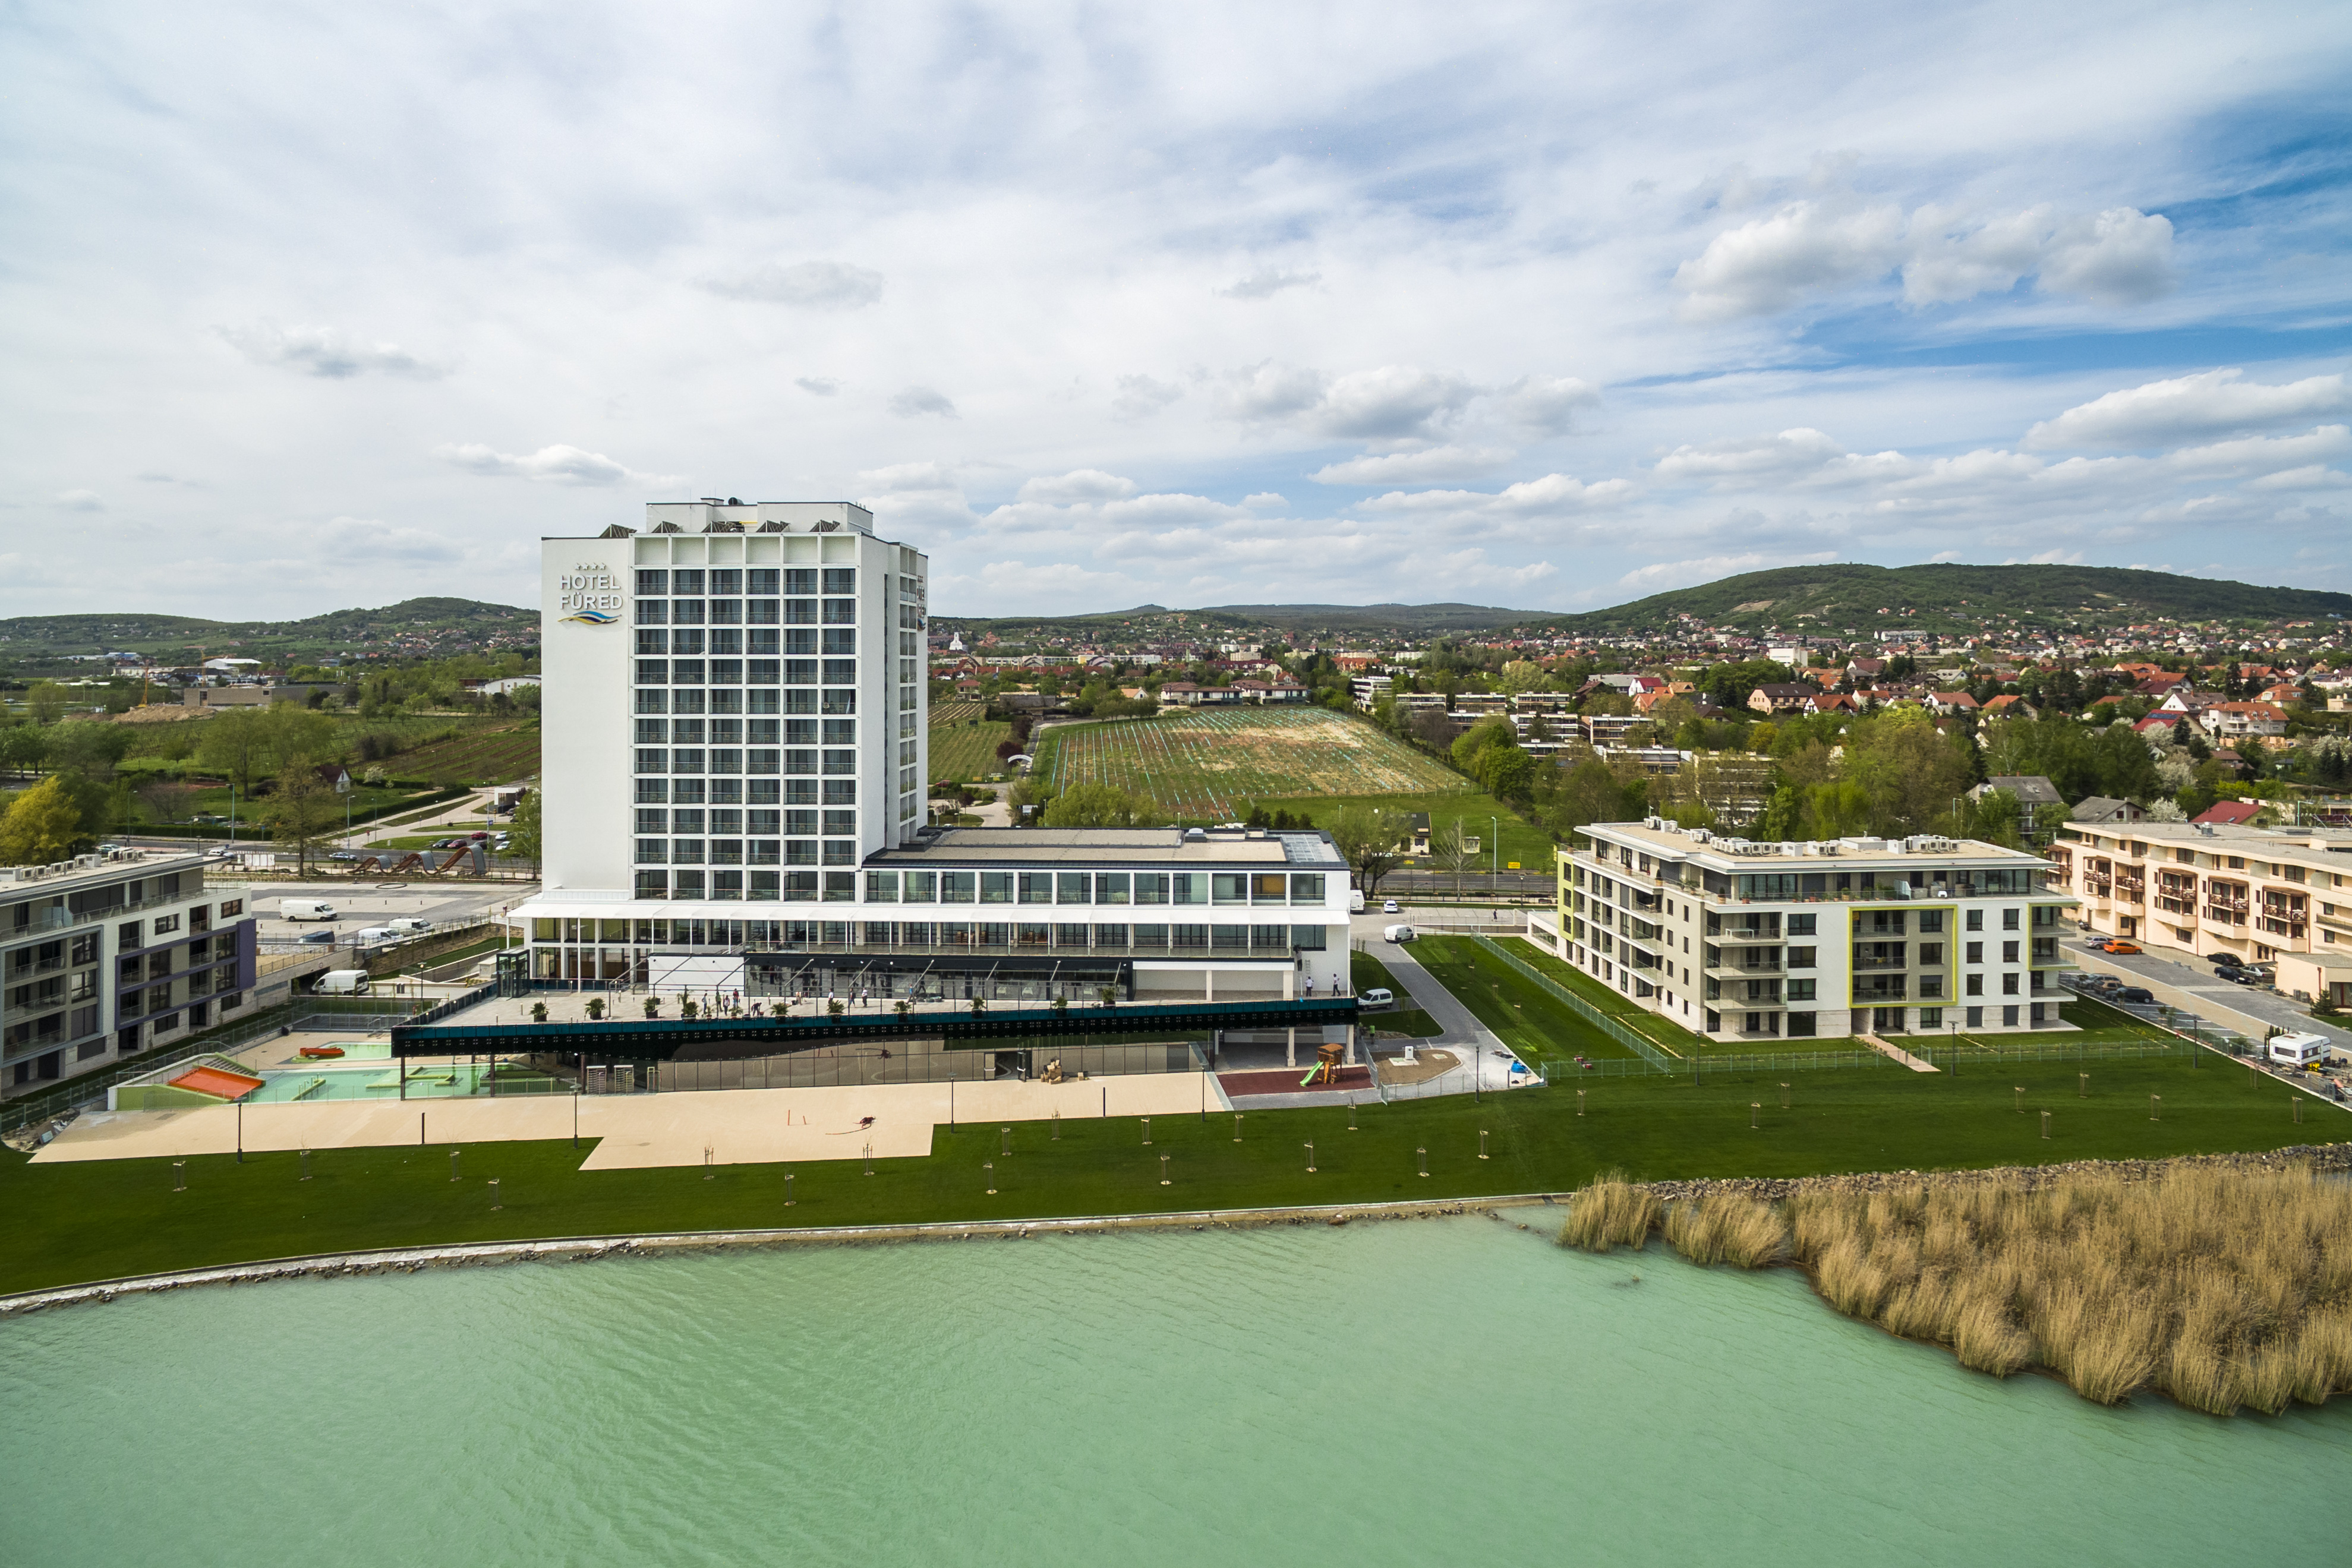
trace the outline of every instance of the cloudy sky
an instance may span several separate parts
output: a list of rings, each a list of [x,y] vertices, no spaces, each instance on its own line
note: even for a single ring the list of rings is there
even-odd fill
[[[2083,560],[2352,590],[2352,9],[2283,5],[311,5],[30,1],[1,11],[0,614],[138,609],[230,617],[298,615],[430,593],[530,602],[538,538],[636,522],[652,498],[856,498],[933,558],[935,607],[966,614],[1281,601],[1465,601],[1572,611],[1759,567],[1823,560]]]

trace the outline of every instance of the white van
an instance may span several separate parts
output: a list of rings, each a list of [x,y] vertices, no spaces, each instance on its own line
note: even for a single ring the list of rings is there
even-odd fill
[[[320,900],[285,899],[280,901],[278,913],[280,918],[290,921],[309,919],[331,921],[338,918],[337,911],[331,903]]]
[[[1362,913],[1366,907],[1366,897],[1361,888],[1351,888],[1349,892],[1349,913]]]
[[[1365,1008],[1381,1008],[1392,1007],[1395,1003],[1393,993],[1387,988],[1370,988],[1360,993],[1359,998],[1360,1005]]]
[[[2327,1053],[2328,1040],[2317,1033],[2286,1033],[2267,1040],[2266,1058],[2273,1064],[2302,1069],[2324,1061]]]
[[[1391,943],[1408,943],[1416,939],[1412,927],[1409,925],[1400,924],[1385,926],[1383,933],[1385,940]]]
[[[393,932],[403,935],[419,935],[430,930],[430,922],[417,917],[399,917],[388,920],[385,924],[386,927]]]
[[[336,970],[327,972],[320,976],[313,988],[316,993],[334,995],[364,995],[369,990],[369,976],[365,970]]]
[[[354,936],[355,945],[365,946],[394,941],[398,939],[401,934],[387,925],[360,929]]]

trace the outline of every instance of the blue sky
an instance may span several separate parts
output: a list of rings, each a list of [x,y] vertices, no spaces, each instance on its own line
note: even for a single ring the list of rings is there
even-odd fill
[[[2288,6],[1502,5],[180,6],[18,5],[0,16],[0,614],[106,610],[289,616],[433,592],[529,602],[540,535],[594,532],[664,497],[856,498],[933,558],[935,606],[976,614],[1304,600],[1591,608],[1732,571],[1818,560],[2083,560],[2352,591],[2350,115],[2352,13]]]

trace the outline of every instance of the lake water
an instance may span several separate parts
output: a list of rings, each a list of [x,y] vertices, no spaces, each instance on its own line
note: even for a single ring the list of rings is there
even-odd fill
[[[1793,1274],[1699,1270],[1662,1251],[1591,1259],[1490,1219],[1112,1235],[510,1267],[193,1291],[47,1313],[0,1328],[0,1562],[58,1564],[1283,1563],[1645,1563],[2208,1564],[2271,1551],[2289,1561],[2341,1561],[2352,1481],[2352,1403],[2221,1421],[2156,1401],[2109,1412],[2038,1377],[1998,1383],[1831,1313]]]

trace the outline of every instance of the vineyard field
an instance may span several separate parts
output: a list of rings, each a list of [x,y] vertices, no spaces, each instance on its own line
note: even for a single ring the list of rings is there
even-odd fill
[[[1168,714],[1152,720],[1055,727],[1042,736],[1035,771],[1060,789],[1080,783],[1105,782],[1148,798],[1180,822],[1204,823],[1244,819],[1254,802],[1298,796],[1425,794],[1467,790],[1467,783],[1435,761],[1366,725],[1322,709],[1277,709]]]
[[[390,776],[432,781],[446,775],[460,784],[502,783],[537,777],[541,768],[541,730],[532,727],[500,730],[451,738],[404,752],[378,765],[361,765],[354,769],[363,773],[368,766],[383,766]]]
[[[937,704],[931,708],[929,737],[929,780],[969,781],[1004,769],[995,754],[997,747],[1010,737],[1011,727],[1008,723],[985,721],[985,705],[971,701]]]

